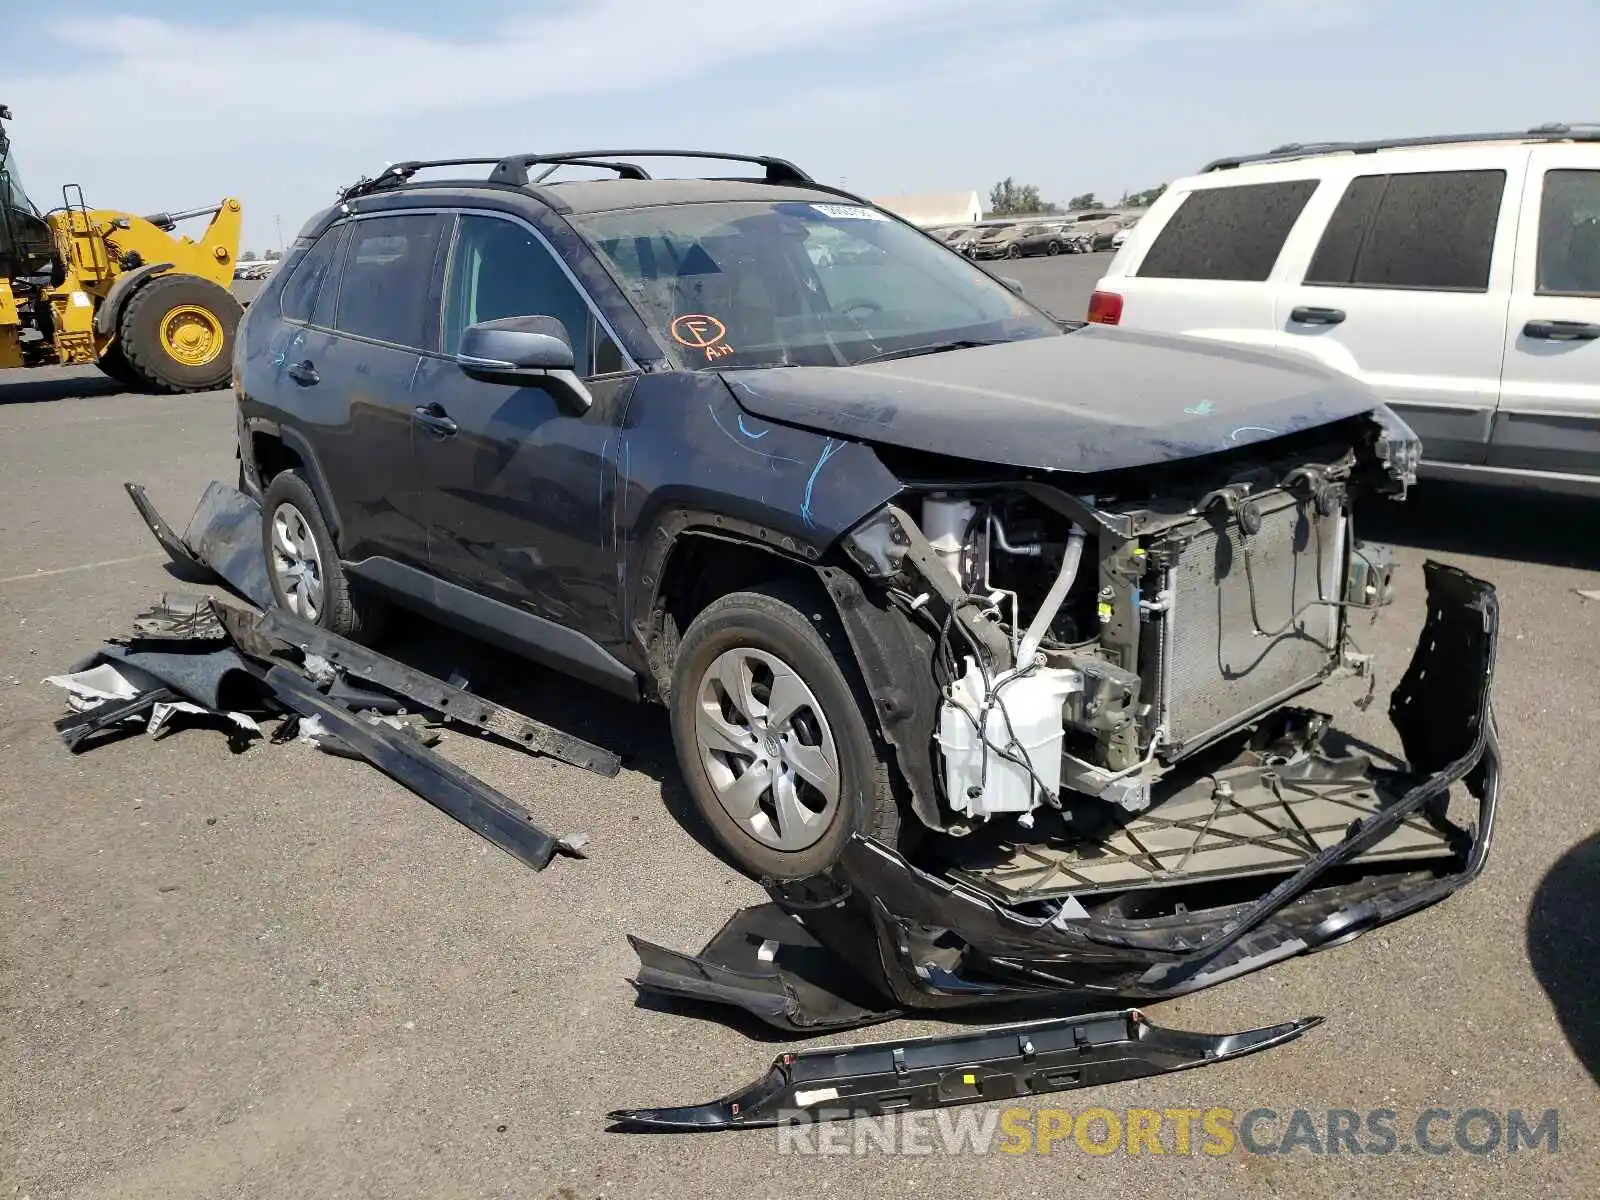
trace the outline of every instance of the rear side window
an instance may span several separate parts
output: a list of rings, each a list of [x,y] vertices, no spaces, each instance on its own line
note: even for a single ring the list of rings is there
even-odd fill
[[[433,285],[435,261],[448,219],[435,214],[398,214],[357,221],[352,225],[340,281],[335,327],[342,332],[424,350],[434,350],[437,339],[438,303]]]
[[[336,250],[344,227],[337,226],[324,232],[301,258],[286,282],[280,297],[280,310],[283,317],[289,320],[302,322],[310,320],[319,294],[333,273],[330,269],[336,261]]]
[[[1503,169],[1360,176],[1350,182],[1325,231],[1304,280],[1308,285],[1369,287],[1486,292],[1506,175]]]
[[[1540,216],[1536,291],[1542,295],[1567,295],[1600,296],[1600,170],[1561,169],[1546,172]]]
[[[1244,281],[1266,281],[1294,225],[1318,185],[1316,180],[1290,181],[1209,188],[1188,193],[1159,234],[1135,274],[1141,277]]]

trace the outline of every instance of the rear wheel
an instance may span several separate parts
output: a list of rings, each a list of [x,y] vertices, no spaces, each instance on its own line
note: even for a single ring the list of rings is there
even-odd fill
[[[1058,256],[1061,252],[1061,246],[1059,242],[1052,241],[1047,244],[1046,251],[1047,255],[1052,256]]]
[[[817,873],[832,865],[853,830],[897,845],[901,822],[884,749],[869,726],[859,678],[843,632],[824,600],[790,584],[775,584],[723,596],[698,615],[682,639],[674,670],[670,714],[678,760],[695,804],[720,843],[743,869],[756,877],[794,878]]]
[[[328,631],[363,642],[373,640],[381,628],[383,614],[382,601],[355,592],[342,567],[335,544],[311,487],[297,471],[284,470],[273,478],[262,499],[263,542],[274,599],[279,607]]]
[[[222,388],[229,383],[234,336],[243,309],[229,291],[207,280],[187,275],[161,275],[142,285],[124,307],[117,327],[122,356],[140,386],[163,393],[187,393]]]

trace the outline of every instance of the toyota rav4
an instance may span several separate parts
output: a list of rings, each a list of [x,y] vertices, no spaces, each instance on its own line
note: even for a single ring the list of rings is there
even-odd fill
[[[1497,619],[1493,589],[1450,567],[1428,564],[1428,625],[1389,709],[1407,762],[1385,767],[1351,747],[1304,697],[1333,676],[1372,669],[1348,635],[1354,616],[1390,599],[1391,556],[1354,534],[1357,501],[1403,497],[1422,452],[1415,436],[1360,383],[1310,361],[1171,336],[1063,325],[932,237],[778,158],[697,157],[745,164],[748,178],[652,178],[638,150],[486,159],[488,178],[423,178],[474,162],[402,163],[356,185],[306,226],[243,324],[235,368],[244,484],[258,499],[277,602],[337,633],[370,638],[395,602],[614,693],[666,706],[688,791],[721,844],[749,872],[782,882],[833,871],[853,853],[857,894],[928,937],[957,896],[997,913],[988,968],[1050,973],[1018,929],[1103,939],[1177,990],[1207,976],[1171,964],[1204,946],[1213,976],[1346,937],[1443,896],[1483,865],[1499,768],[1488,699]],[[1473,820],[1446,813],[1452,783],[1478,798]],[[910,974],[926,987],[941,954],[936,937]],[[578,165],[603,178],[558,181]]]

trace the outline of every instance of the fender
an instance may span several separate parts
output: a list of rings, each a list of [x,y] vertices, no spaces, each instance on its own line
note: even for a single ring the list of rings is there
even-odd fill
[[[261,418],[246,418],[243,424],[246,437],[260,432],[276,438],[299,457],[309,484],[317,500],[332,536],[337,545],[342,525],[341,519],[331,493],[326,484],[324,472],[314,449],[304,434],[292,427]],[[256,475],[259,480],[259,464],[254,463],[253,452],[250,459]],[[240,451],[242,456],[246,442],[241,438]]]
[[[95,314],[93,322],[93,329],[98,341],[114,335],[121,312],[132,292],[155,274],[172,269],[174,263],[167,262],[144,265],[118,275]]]

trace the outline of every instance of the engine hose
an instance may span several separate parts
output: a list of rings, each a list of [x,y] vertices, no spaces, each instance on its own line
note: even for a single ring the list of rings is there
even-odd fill
[[[1021,641],[1017,655],[1016,668],[1021,669],[1032,663],[1040,645],[1063,604],[1078,572],[1086,535],[1083,528],[1075,524],[1071,528],[1061,567],[1056,579],[1037,611]]]

